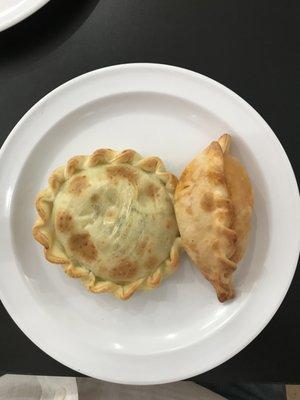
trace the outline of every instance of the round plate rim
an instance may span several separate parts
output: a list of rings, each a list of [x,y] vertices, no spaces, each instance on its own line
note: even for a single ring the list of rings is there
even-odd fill
[[[26,6],[26,4],[21,6],[21,11],[10,13],[9,14],[10,17],[5,21],[1,24],[0,22],[0,32],[5,30],[13,26],[22,21],[37,11],[50,1],[51,0],[31,0],[32,5]]]
[[[178,72],[192,76],[197,79],[204,81],[224,92],[248,110],[266,129],[270,137],[280,148],[282,159],[285,163],[286,172],[288,173],[290,182],[293,188],[293,195],[299,194],[297,183],[291,164],[280,142],[272,130],[266,122],[251,105],[230,89],[216,81],[199,73],[179,67],[164,64],[146,63],[130,63],[126,64],[120,64],[94,70],[76,77],[64,83],[50,92],[29,109],[12,130],[0,149],[0,164],[3,155],[11,141],[25,121],[30,118],[32,113],[52,97],[62,91],[69,86],[76,84],[88,77],[110,71],[127,68],[142,68],[167,69],[171,72]],[[70,364],[56,355],[48,353],[41,341],[30,336],[33,336],[21,328],[22,324],[19,319],[14,310],[10,309],[9,302],[4,299],[0,288],[0,295],[2,303],[12,318],[18,326],[26,335],[34,343],[42,350],[64,365],[77,371],[93,377],[97,379],[104,379],[116,383],[145,385],[172,382],[188,378],[207,371],[223,363],[234,356],[249,344],[266,326],[275,314],[283,300],[289,288],[296,269],[298,258],[298,253],[295,253],[293,266],[291,265],[289,271],[290,275],[284,288],[282,288],[282,294],[277,300],[272,309],[265,320],[256,327],[255,332],[251,335],[233,351],[217,360],[213,361],[203,370],[195,370],[182,373],[176,371],[170,375],[162,377],[159,381],[150,379],[140,380],[117,378],[111,372],[110,377],[102,377],[96,376],[80,367],[80,368]],[[300,220],[300,204],[298,200],[296,211],[295,220]],[[297,236],[298,250],[300,246],[300,232],[297,232]]]

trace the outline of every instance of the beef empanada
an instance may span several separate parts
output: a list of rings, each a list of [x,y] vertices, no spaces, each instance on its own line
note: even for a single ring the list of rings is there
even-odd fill
[[[227,133],[213,142],[186,167],[179,181],[175,194],[175,211],[183,245],[189,256],[203,274],[215,288],[218,298],[222,302],[234,297],[233,275],[238,261],[243,257],[246,247],[248,234],[250,230],[253,201],[252,187],[246,170],[237,159],[228,154],[230,143],[230,137]]]

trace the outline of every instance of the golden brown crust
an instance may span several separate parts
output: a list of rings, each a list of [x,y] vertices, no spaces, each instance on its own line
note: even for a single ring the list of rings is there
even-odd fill
[[[72,231],[73,227],[73,217],[66,211],[64,211],[57,214],[57,220],[56,224],[60,232],[65,232]]]
[[[236,249],[234,255],[232,256],[232,260],[237,263],[241,260],[245,252],[247,244],[248,235],[251,228],[251,218],[253,206],[253,195],[251,183],[247,172],[237,159],[229,155],[226,155],[224,164],[225,172],[228,188],[230,194],[232,206],[235,211],[232,227],[235,231],[238,239],[236,245]]]
[[[87,188],[88,182],[85,176],[74,176],[77,172],[81,172],[99,165],[104,164],[109,166],[108,171],[112,180],[118,174],[135,184],[135,175],[133,166],[149,173],[156,175],[165,186],[170,198],[172,199],[177,183],[176,177],[166,171],[161,160],[156,157],[143,158],[133,150],[126,150],[119,152],[109,149],[98,149],[89,156],[76,156],[71,158],[64,167],[57,168],[51,175],[48,181],[49,185],[45,190],[41,191],[36,200],[36,207],[39,217],[33,227],[33,235],[36,240],[43,245],[46,259],[52,263],[64,265],[65,273],[71,277],[80,278],[85,286],[92,292],[96,293],[105,292],[110,292],[120,299],[127,300],[137,289],[152,289],[159,285],[162,279],[174,271],[178,264],[181,246],[179,237],[175,240],[170,252],[170,256],[152,273],[144,278],[137,279],[132,282],[117,283],[113,281],[100,279],[91,271],[82,266],[74,265],[58,242],[54,240],[52,231],[53,229],[51,220],[54,201],[61,187],[66,183],[69,191],[75,196],[81,196]],[[88,234],[78,234],[73,230],[74,222],[71,214],[64,212],[56,216],[56,225],[61,232],[67,232],[71,234],[69,241],[69,248],[83,259],[90,261],[97,257],[97,251],[91,238]],[[113,277],[121,282],[125,279],[134,279],[136,272],[136,264],[128,259],[124,259],[111,273]],[[148,263],[150,267],[154,262],[154,258],[151,254],[151,246],[144,240],[138,244],[140,251],[149,253]],[[159,189],[154,184],[146,188],[146,196],[155,197]],[[99,202],[99,195],[94,194],[91,202]],[[112,210],[107,210],[112,213]]]
[[[232,279],[237,263],[242,257],[245,251],[253,204],[253,200],[251,184],[245,168],[234,158],[228,154],[231,140],[230,135],[224,134],[218,140],[213,142],[185,168],[177,187],[174,200],[177,219],[183,245],[190,257],[199,269],[215,288],[218,297],[221,302],[234,297],[234,289]]]

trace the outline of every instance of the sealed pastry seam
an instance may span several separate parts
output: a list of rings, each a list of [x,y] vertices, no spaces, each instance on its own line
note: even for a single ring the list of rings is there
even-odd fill
[[[120,299],[128,299],[137,289],[152,289],[158,286],[163,279],[174,271],[178,264],[181,244],[175,216],[171,212],[173,205],[173,196],[177,183],[177,178],[166,170],[161,160],[156,157],[143,158],[134,150],[126,150],[119,152],[109,149],[100,149],[87,156],[76,156],[70,159],[65,166],[57,168],[51,175],[48,181],[48,187],[40,192],[36,200],[36,208],[39,216],[33,227],[33,237],[44,246],[45,257],[49,262],[62,265],[67,275],[80,279],[88,290],[95,293],[110,292]],[[161,199],[162,207],[158,210],[166,229],[161,234],[154,230],[154,234],[167,236],[165,247],[160,249],[159,256],[153,255],[155,248],[151,247],[151,223],[149,229],[150,237],[143,237],[144,233],[141,229],[135,238],[140,248],[132,247],[131,251],[140,251],[144,261],[144,270],[149,267],[149,271],[139,276],[136,263],[116,255],[116,247],[113,241],[115,237],[122,248],[122,237],[131,246],[129,226],[133,225],[137,227],[143,223],[143,212],[149,220],[155,218],[150,199],[157,202]],[[96,229],[93,224],[100,212],[106,215],[101,215],[103,226],[110,235],[110,241],[99,235],[103,248],[112,249],[111,260],[107,258],[106,264],[117,265],[108,271],[103,260],[98,263],[106,274],[113,274],[115,279],[100,276],[89,268],[87,264],[97,268],[94,260],[99,257],[99,248],[92,240],[92,233]],[[97,182],[98,175],[109,181],[105,187],[107,207],[99,210],[103,188],[100,177],[97,191],[92,192],[90,181]],[[127,232],[122,232],[122,225],[114,225],[113,221],[122,221],[133,213],[139,221],[129,221]],[[117,216],[118,210],[114,205],[114,196],[117,196],[120,185],[123,189],[119,205],[123,214]],[[68,207],[76,208],[80,225],[80,230],[72,214],[68,212]],[[141,199],[136,210],[136,204],[126,200],[131,196]],[[154,268],[155,263],[159,262],[164,251],[169,247],[168,256]],[[58,201],[63,205],[63,212],[55,206]],[[84,201],[87,192],[90,196],[88,206]],[[74,255],[75,250],[79,255],[80,263]],[[142,193],[140,193],[139,182],[142,182]],[[143,196],[144,191],[148,197]],[[59,235],[64,241],[58,239]],[[160,196],[157,201],[155,196]],[[147,249],[147,260],[145,253]],[[118,176],[119,180],[114,179]]]
[[[247,172],[237,159],[228,154],[230,146],[230,135],[224,134],[218,140],[213,142],[186,167],[179,181],[175,194],[175,210],[183,245],[188,254],[198,268],[214,287],[220,301],[224,301],[234,297],[233,274],[246,249],[247,237],[250,230],[253,199],[251,184]]]

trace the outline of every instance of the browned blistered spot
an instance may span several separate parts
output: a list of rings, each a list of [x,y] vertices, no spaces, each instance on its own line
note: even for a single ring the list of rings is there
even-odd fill
[[[113,278],[119,280],[129,279],[134,277],[137,271],[137,267],[136,264],[128,260],[121,260],[119,264],[111,270],[110,274],[111,278]]]
[[[219,242],[220,241],[216,240],[212,243],[211,249],[212,247],[212,250],[217,251],[219,250]]]
[[[167,220],[165,225],[166,229],[171,229],[173,226],[173,221],[170,219]]]
[[[89,185],[87,177],[85,175],[83,176],[78,176],[73,178],[70,182],[69,187],[69,191],[74,194],[76,195],[80,195]]]
[[[150,256],[146,261],[145,265],[146,267],[147,268],[152,269],[157,266],[158,261],[156,257],[154,256]]]
[[[111,166],[107,167],[107,174],[110,179],[113,179],[122,178],[126,179],[133,184],[137,184],[137,176],[135,171],[128,167],[123,165],[114,165],[116,166]]]
[[[153,184],[149,184],[146,189],[146,195],[152,198],[154,198],[158,192],[159,191],[159,187]]]
[[[140,240],[137,244],[137,254],[139,255],[143,255],[145,251],[147,244],[147,240],[144,239]]]
[[[193,214],[191,205],[190,205],[185,208],[186,213],[190,214],[191,216]]]
[[[111,208],[107,210],[105,214],[105,218],[109,219],[110,220],[116,219],[117,215],[117,213],[116,209],[112,208]]]
[[[97,251],[88,233],[84,234],[75,234],[70,237],[69,242],[70,249],[88,261],[94,261],[97,257]]]
[[[215,209],[214,196],[212,193],[208,192],[207,192],[205,193],[204,193],[201,199],[200,205],[202,209],[206,212],[211,212]]]
[[[226,183],[225,177],[223,173],[221,172],[210,171],[205,174],[205,177],[211,184],[216,185],[225,185]]]
[[[56,219],[56,224],[59,231],[63,233],[66,232],[71,231],[73,226],[73,219],[71,215],[67,212],[65,211],[61,211],[63,212],[58,212]]]
[[[99,195],[96,193],[92,195],[91,198],[91,202],[93,203],[97,203],[99,200]]]

